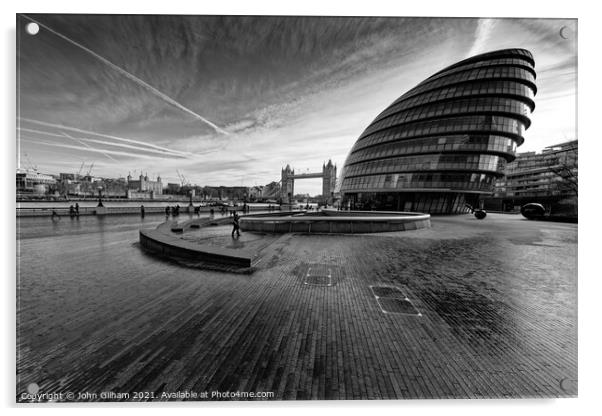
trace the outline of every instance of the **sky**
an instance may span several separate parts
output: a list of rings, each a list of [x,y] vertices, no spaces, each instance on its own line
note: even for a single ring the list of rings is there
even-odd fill
[[[280,169],[289,164],[298,172],[318,172],[330,158],[340,169],[353,143],[376,116],[394,100],[426,78],[449,65],[473,55],[499,49],[520,47],[531,51],[535,59],[538,91],[531,126],[525,133],[525,142],[517,151],[540,150],[547,146],[576,138],[577,22],[573,19],[525,19],[227,16],[37,15],[17,16],[17,136],[18,167],[36,166],[42,173],[77,172],[84,162],[84,174],[92,166],[92,175],[107,177],[137,176],[142,171],[154,179],[159,174],[164,182],[179,182],[178,172],[195,185],[260,186],[280,179]],[[321,179],[295,181],[295,193],[321,194]],[[32,19],[40,24],[38,33],[32,36],[25,31]]]

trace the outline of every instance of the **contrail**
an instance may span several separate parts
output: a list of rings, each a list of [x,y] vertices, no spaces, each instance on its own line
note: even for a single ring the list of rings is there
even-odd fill
[[[80,146],[71,145],[59,143],[53,143],[49,142],[41,141],[37,138],[22,136],[21,139],[28,142],[40,145],[46,145],[44,146],[63,148],[78,150],[83,151],[90,151],[104,154],[107,156],[105,152],[116,155],[130,157],[134,157],[144,159],[157,160],[156,156],[145,155],[109,150],[104,151],[90,147],[88,148],[83,148]]]
[[[119,162],[118,161],[100,149],[95,149],[90,146],[84,142],[81,141],[71,136],[64,132],[61,133],[66,137],[71,139],[77,142],[91,150],[97,151],[104,155],[111,160],[115,162]]]
[[[182,156],[188,156],[193,155],[190,153],[177,151],[173,150],[160,146],[131,139],[122,138],[120,137],[103,134],[67,126],[50,123],[22,117],[19,117],[21,120],[35,124],[58,129],[72,131],[80,133],[102,137],[124,142],[141,145],[168,152],[175,155],[176,154]]]
[[[140,151],[145,152],[158,154],[167,157],[184,158],[184,156],[176,153],[172,153],[160,150],[156,150],[151,148],[116,142],[112,142],[103,140],[94,139],[79,137],[76,138],[82,141],[94,143],[110,146],[121,147]],[[33,133],[55,137],[65,138],[65,134],[58,134],[50,132],[39,130],[20,127],[18,129],[24,132]]]
[[[44,28],[50,32],[83,50],[91,55],[136,83],[154,94],[164,101],[189,114],[201,121],[210,126],[216,131],[225,135],[231,134],[200,115],[189,109],[149,84],[127,71],[118,66],[95,52],[75,41],[32,18],[22,13],[22,16]]]
[[[90,143],[94,143],[103,145],[112,146],[130,149],[145,152],[156,154],[166,157],[180,158],[184,158],[184,156],[164,152],[152,149],[135,146],[123,143],[118,143],[101,140],[96,139],[84,138],[78,137],[79,140]]]

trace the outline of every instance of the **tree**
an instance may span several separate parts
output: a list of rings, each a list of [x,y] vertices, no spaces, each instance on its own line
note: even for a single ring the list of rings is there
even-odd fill
[[[558,190],[563,193],[578,195],[578,162],[576,150],[565,153],[562,158],[556,157],[550,160],[548,164],[549,170],[555,175],[561,179],[556,185]]]

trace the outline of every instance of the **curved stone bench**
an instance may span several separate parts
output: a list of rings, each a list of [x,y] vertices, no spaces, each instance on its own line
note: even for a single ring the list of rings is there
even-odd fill
[[[190,228],[194,228],[212,225],[229,224],[232,220],[231,216],[211,219],[203,218],[190,220],[180,224],[175,221],[169,221],[161,224],[155,229],[148,230],[142,229],[139,232],[139,236],[140,244],[146,249],[166,257],[184,258],[194,260],[211,262],[248,268],[252,266],[258,254],[247,250],[223,248],[205,244],[200,244],[184,240],[181,237],[182,232]]]
[[[321,215],[311,215],[265,216],[259,217],[253,215],[240,218],[240,223],[242,231],[252,231],[274,233],[326,233],[330,234],[349,233],[371,233],[414,230],[431,227],[430,214],[399,212],[349,211],[323,210]]]
[[[232,224],[232,216],[219,216],[214,218],[208,217],[194,218],[180,223],[176,221],[167,221],[150,230],[142,228],[139,232],[139,239],[141,246],[148,250],[168,258],[181,258],[231,265],[248,268],[253,266],[258,258],[258,253],[250,250],[238,249],[232,249],[205,244],[196,243],[182,239],[182,234],[190,229],[197,229],[214,225]],[[255,218],[287,216],[292,214],[289,212],[272,212],[266,213],[246,214]],[[304,211],[295,211],[295,214],[306,212]]]

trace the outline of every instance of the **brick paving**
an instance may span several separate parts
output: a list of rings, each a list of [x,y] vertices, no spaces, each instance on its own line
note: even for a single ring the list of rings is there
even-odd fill
[[[431,229],[395,233],[356,235],[280,235],[261,245],[250,235],[247,240],[262,247],[261,260],[253,274],[239,274],[186,267],[149,256],[137,246],[137,229],[114,226],[74,233],[67,227],[28,235],[27,220],[22,218],[19,244],[17,394],[24,392],[30,383],[38,383],[41,392],[155,392],[156,401],[162,392],[193,391],[272,391],[275,399],[355,399],[573,397],[577,394],[577,225],[533,222],[515,216],[489,215],[483,222],[468,216],[433,217]],[[371,286],[396,287],[421,315],[383,312]],[[379,296],[398,296],[381,288]]]

